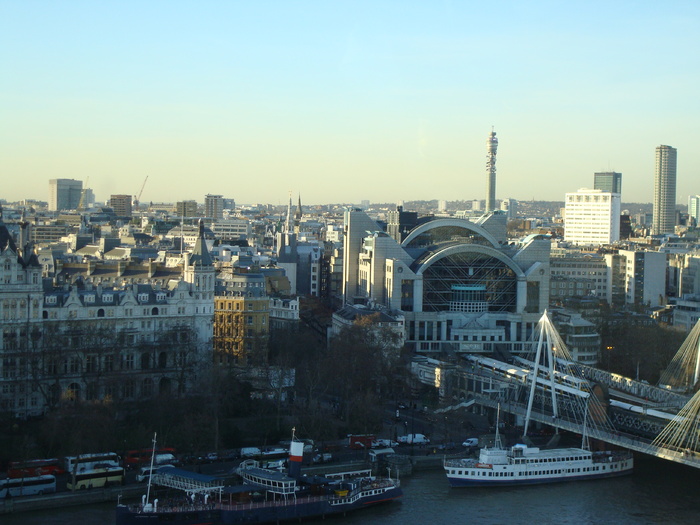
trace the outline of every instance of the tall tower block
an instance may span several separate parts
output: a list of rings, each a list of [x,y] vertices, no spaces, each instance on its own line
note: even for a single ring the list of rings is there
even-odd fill
[[[661,145],[656,148],[656,155],[654,189],[652,233],[658,235],[674,232],[676,215],[676,180],[677,150],[671,146],[665,145]]]
[[[492,130],[487,141],[487,162],[486,166],[487,170],[487,193],[485,210],[487,213],[493,211],[496,207],[496,189],[496,158],[498,143],[495,131]]]

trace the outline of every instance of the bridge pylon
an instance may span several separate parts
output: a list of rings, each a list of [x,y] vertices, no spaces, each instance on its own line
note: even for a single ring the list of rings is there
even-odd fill
[[[693,328],[664,372],[662,372],[659,382],[660,387],[677,391],[690,392],[696,390],[700,377],[700,319]]]

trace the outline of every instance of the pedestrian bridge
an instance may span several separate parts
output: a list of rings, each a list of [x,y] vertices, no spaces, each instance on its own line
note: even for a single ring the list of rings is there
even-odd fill
[[[574,362],[561,338],[545,312],[539,323],[530,355],[508,363],[479,355],[466,355],[462,365],[444,364],[436,366],[436,376],[444,377],[455,373],[462,383],[469,385],[469,397],[450,407],[442,407],[441,412],[474,402],[522,417],[526,432],[531,422],[538,422],[642,453],[700,468],[700,392],[692,396],[692,386],[698,383],[700,372],[700,321],[694,328],[661,378],[659,387]],[[440,367],[450,372],[437,371]]]

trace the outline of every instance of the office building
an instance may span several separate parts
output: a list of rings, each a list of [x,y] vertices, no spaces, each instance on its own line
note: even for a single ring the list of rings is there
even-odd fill
[[[688,204],[688,213],[690,221],[689,225],[693,227],[697,227],[700,222],[700,195],[693,195],[689,197]]]
[[[621,194],[621,182],[622,174],[615,172],[599,172],[594,174],[594,189],[598,189],[607,192]]]
[[[572,297],[593,296],[606,300],[610,305],[612,302],[612,288],[609,284],[609,276],[610,270],[604,256],[596,253],[585,253],[569,251],[550,258],[550,298],[552,302],[561,302]]]
[[[224,199],[222,195],[215,195],[207,194],[205,197],[205,217],[213,219],[218,220],[223,218],[224,203]]]
[[[49,211],[72,210],[77,209],[80,203],[82,192],[83,181],[71,179],[49,179]]]
[[[518,201],[512,198],[502,199],[500,209],[506,213],[507,218],[509,221],[517,219],[517,215]]]
[[[177,201],[175,210],[178,217],[194,217],[198,215],[197,209],[197,205],[196,201],[192,200],[185,201]]]
[[[629,250],[620,250],[619,255],[625,259],[621,269],[623,274],[625,293],[625,303],[629,305],[642,306],[662,306],[666,304],[667,258],[665,253],[651,251]]]
[[[418,220],[418,216],[417,212],[404,211],[402,206],[397,206],[395,210],[391,210],[387,212],[387,233],[398,242],[401,242],[417,224]]]
[[[620,194],[594,189],[579,189],[577,193],[566,193],[565,212],[565,241],[578,245],[593,245],[610,244],[620,239]]]
[[[131,217],[132,213],[132,206],[131,195],[125,195],[111,195],[109,202],[109,206],[113,209],[114,212],[117,217]]]
[[[654,182],[653,213],[652,234],[657,235],[661,235],[669,233],[674,233],[676,221],[676,174],[677,150],[671,146],[661,145],[656,148],[655,177]]]

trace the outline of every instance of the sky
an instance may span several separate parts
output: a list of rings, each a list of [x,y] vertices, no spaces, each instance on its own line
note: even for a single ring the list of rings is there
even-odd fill
[[[564,200],[565,193],[592,187],[594,171],[622,172],[622,202],[652,202],[655,148],[664,143],[678,149],[677,203],[687,204],[688,195],[700,193],[700,1],[481,1],[231,1],[126,0],[74,1],[0,0],[0,199],[48,199],[48,179],[69,178],[85,180],[100,201],[112,194],[138,194],[146,178],[141,202],[170,202],[219,193],[240,203],[286,203],[290,196],[307,204],[485,199],[486,193],[486,139],[493,128],[498,138],[496,197],[523,200]]]

